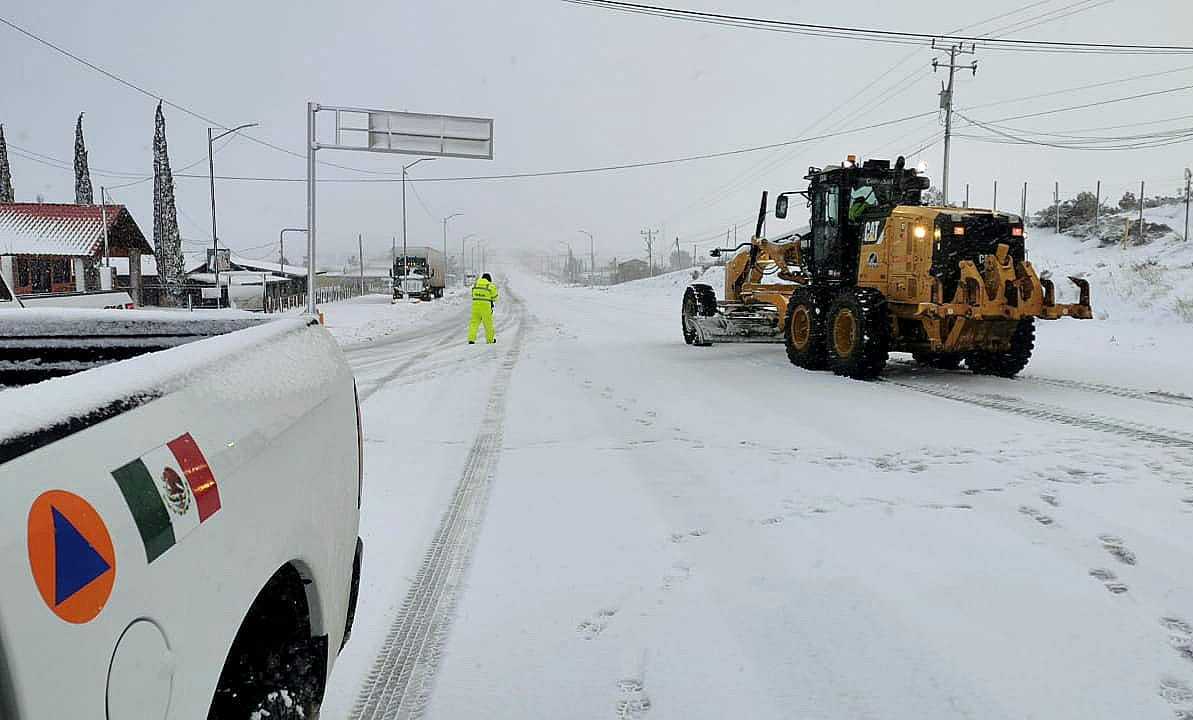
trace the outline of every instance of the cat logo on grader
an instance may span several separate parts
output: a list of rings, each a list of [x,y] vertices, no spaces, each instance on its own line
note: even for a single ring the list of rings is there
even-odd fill
[[[904,161],[869,160],[859,166],[852,156],[838,167],[808,169],[809,189],[777,196],[775,217],[787,217],[789,195],[804,195],[811,210],[811,226],[771,240],[762,237],[768,197],[764,190],[754,239],[737,247],[713,250],[711,254],[735,253],[726,266],[724,299],[719,301],[709,284],[691,284],[685,291],[682,308],[682,332],[688,345],[710,345],[714,342],[784,342],[791,363],[810,369],[831,369],[837,374],[866,380],[880,375],[891,351],[910,352],[919,363],[952,370],[963,362],[975,373],[1012,377],[1026,366],[1034,349],[1035,319],[1092,318],[1088,281],[1070,276],[1078,291],[1077,303],[1057,304],[1052,280],[1040,276],[1026,257],[1023,218],[992,210],[922,206],[920,193],[929,187],[928,178],[904,166]]]

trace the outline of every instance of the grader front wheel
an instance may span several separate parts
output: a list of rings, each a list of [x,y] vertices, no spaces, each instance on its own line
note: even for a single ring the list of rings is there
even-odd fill
[[[694,284],[686,288],[683,299],[681,313],[682,330],[685,343],[696,346],[708,346],[713,344],[704,338],[697,327],[695,317],[700,316],[713,316],[716,311],[716,297],[710,285]]]
[[[795,290],[788,302],[784,336],[786,349],[789,360],[797,366],[812,370],[821,370],[826,368],[828,363],[823,315],[812,293],[805,289]]]

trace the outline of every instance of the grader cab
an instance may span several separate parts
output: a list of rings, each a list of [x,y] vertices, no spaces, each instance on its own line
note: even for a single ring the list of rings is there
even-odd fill
[[[683,338],[691,345],[709,345],[715,342],[783,342],[792,363],[810,369],[832,369],[835,373],[865,380],[880,374],[891,351],[910,352],[918,362],[938,368],[958,368],[963,360],[972,372],[1012,377],[1026,366],[1033,350],[1035,319],[1092,318],[1087,280],[1071,277],[1079,292],[1076,304],[1057,303],[1053,281],[1038,274],[1026,256],[1023,218],[991,210],[922,206],[921,195],[929,180],[904,164],[903,158],[855,163],[852,158],[839,166],[809,169],[807,190],[780,194],[776,200],[775,217],[786,218],[791,196],[803,195],[811,212],[810,226],[772,240],[762,237],[768,206],[764,191],[754,239],[737,247],[714,250],[712,254],[733,253],[726,265],[723,299],[719,301],[710,285],[692,284],[685,292],[682,310]]]

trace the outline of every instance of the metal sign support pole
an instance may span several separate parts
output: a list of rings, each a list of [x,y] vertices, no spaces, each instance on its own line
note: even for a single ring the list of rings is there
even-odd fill
[[[315,297],[316,216],[316,157],[317,145],[315,139],[315,115],[318,110],[318,105],[308,101],[307,108],[307,242],[308,247],[307,270],[307,313],[313,316],[317,313]]]

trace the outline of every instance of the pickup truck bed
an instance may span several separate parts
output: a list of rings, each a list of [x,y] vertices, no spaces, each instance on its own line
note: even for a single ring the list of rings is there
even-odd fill
[[[0,596],[0,719],[13,720],[67,717],[144,717],[197,720],[210,717],[243,718],[273,697],[287,697],[314,711],[332,664],[350,629],[362,552],[358,539],[361,442],[353,379],[336,342],[314,321],[188,316],[168,311],[0,311],[0,359],[7,381],[24,385],[0,390]],[[74,373],[30,384],[36,378]]]

